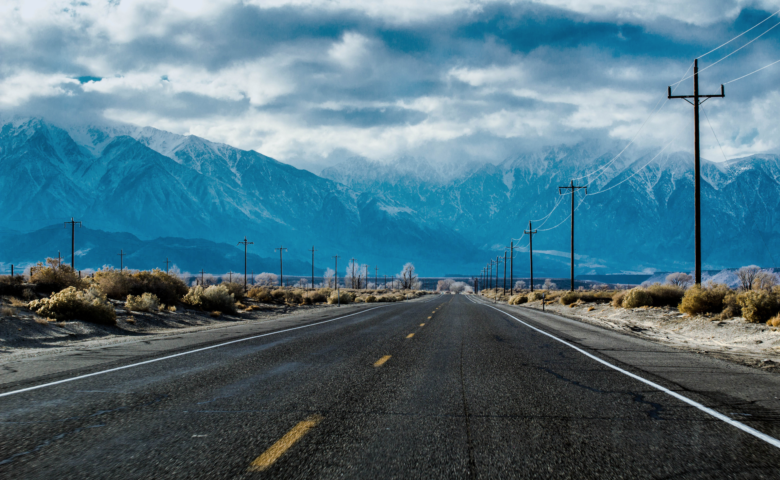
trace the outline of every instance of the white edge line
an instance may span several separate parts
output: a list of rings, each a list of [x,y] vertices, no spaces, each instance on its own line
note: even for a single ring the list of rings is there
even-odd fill
[[[780,440],[770,436],[718,412],[697,402],[675,392],[651,381],[620,368],[604,360],[593,355],[582,349],[525,322],[504,311],[490,305],[485,305],[504,314],[524,325],[565,345],[602,364],[678,399],[718,419],[739,429],[780,449]]]
[[[152,363],[177,357],[191,354],[232,344],[251,340],[268,336],[320,325],[370,311],[382,307],[379,306],[347,315],[324,321],[263,334],[231,341],[219,344],[188,351],[149,360],[141,362],[87,374],[26,388],[4,393],[0,393],[0,397],[3,397],[47,387],[112,372]]]

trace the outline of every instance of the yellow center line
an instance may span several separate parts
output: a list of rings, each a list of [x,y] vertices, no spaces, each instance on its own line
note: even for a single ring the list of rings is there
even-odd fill
[[[424,327],[425,323],[421,323],[420,326],[420,327]]]
[[[266,470],[311,429],[318,425],[323,419],[321,415],[313,414],[305,420],[300,422],[269,448],[251,463],[248,470],[254,472]]]
[[[410,333],[406,338],[408,339],[413,337],[414,335],[414,333]]]
[[[374,363],[374,367],[379,367],[381,366],[388,361],[391,357],[391,355],[386,355],[382,357]]]
[[[429,316],[428,319],[432,319],[432,316]]]

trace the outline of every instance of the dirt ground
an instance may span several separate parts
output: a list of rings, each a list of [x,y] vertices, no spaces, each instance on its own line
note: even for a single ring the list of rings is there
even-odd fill
[[[251,311],[240,311],[235,315],[222,315],[216,318],[210,316],[208,312],[187,308],[180,304],[175,312],[130,312],[124,309],[124,302],[113,301],[117,314],[117,326],[108,326],[79,321],[50,322],[22,307],[12,308],[4,300],[0,320],[0,363],[25,357],[56,353],[68,348],[101,346],[138,340],[153,335],[177,334],[238,324],[270,320],[285,315],[314,313],[337,306],[324,304],[301,306],[259,304],[245,298],[243,303],[255,309]]]
[[[675,308],[663,307],[647,307],[628,309],[614,307],[608,304],[580,303],[569,306],[564,306],[556,302],[545,305],[545,310],[570,318],[675,347],[713,356],[751,366],[780,372],[780,328],[760,324],[750,323],[740,317],[722,321],[703,316],[689,316],[680,312]],[[541,300],[522,305],[526,308],[542,309]]]

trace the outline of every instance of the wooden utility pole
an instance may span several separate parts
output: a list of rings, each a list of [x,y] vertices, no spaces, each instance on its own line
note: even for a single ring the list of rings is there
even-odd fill
[[[338,274],[338,258],[341,258],[337,255],[335,255],[331,257],[335,259],[335,280],[337,291],[337,306],[341,307],[340,306],[340,295],[339,291]]]
[[[123,271],[123,257],[127,255],[123,253],[123,250],[120,250],[120,253],[116,255],[120,256],[120,272]]]
[[[201,273],[201,285],[203,288],[204,284],[204,273],[205,273],[203,269],[202,269],[200,273]]]
[[[570,190],[571,194],[571,264],[570,268],[571,278],[571,286],[570,290],[574,292],[574,265],[575,261],[574,252],[574,222],[575,200],[575,194],[576,190],[583,189],[585,190],[585,194],[587,195],[587,186],[574,186],[572,179],[569,186],[559,187],[559,195],[562,194],[561,190]]]
[[[496,291],[494,297],[494,303],[497,303],[498,275],[499,275],[498,264],[499,266],[501,260],[499,255],[498,257],[497,255],[495,263],[496,264],[495,281],[495,289]]]
[[[315,249],[313,245],[311,250],[312,256],[312,262],[311,281],[311,285],[312,291],[314,288],[314,254],[316,250]]]
[[[724,85],[721,85],[721,93],[714,95],[700,95],[698,85],[698,59],[694,59],[693,90],[693,95],[683,95],[673,96],[671,90],[671,86],[668,87],[668,99],[683,99],[694,106],[694,193],[695,197],[694,201],[695,215],[695,281],[697,285],[701,285],[702,270],[701,263],[702,258],[701,253],[701,212],[700,189],[700,145],[699,112],[699,105],[710,98],[725,98],[725,92]],[[693,101],[688,100],[690,97]]]
[[[244,239],[242,242],[238,242],[237,245],[241,245],[243,244],[245,248],[245,261],[244,278],[244,282],[245,292],[247,289],[247,247],[249,244],[253,244],[254,243],[248,241],[246,235]]]
[[[537,233],[537,231],[532,229],[532,223],[533,222],[529,221],[529,229],[523,232],[529,235],[530,269],[530,289],[532,293],[534,286],[533,273],[533,250],[532,243],[533,235]]]
[[[280,287],[283,287],[283,251],[285,251],[288,249],[281,246],[279,248],[275,248],[274,252],[275,251],[279,250],[280,256]]]
[[[65,227],[66,226],[71,223],[72,231],[72,239],[71,260],[71,267],[75,272],[75,225],[78,224],[82,228],[82,222],[78,221],[74,221],[73,216],[69,222],[64,222]]]
[[[513,277],[513,268],[514,248],[513,239],[510,243],[510,248],[509,246],[510,254],[510,295],[513,295],[514,284]]]
[[[166,257],[165,263],[166,265],[166,274],[170,273],[169,272],[169,263],[170,263],[168,258]]]
[[[491,259],[488,264],[488,274],[489,272],[488,281],[488,288],[489,290],[493,288],[492,281],[492,274],[493,260]]]
[[[507,253],[505,249],[504,255],[503,266],[504,264],[503,281],[503,290],[502,295],[506,295],[506,264],[507,266],[506,257]]]

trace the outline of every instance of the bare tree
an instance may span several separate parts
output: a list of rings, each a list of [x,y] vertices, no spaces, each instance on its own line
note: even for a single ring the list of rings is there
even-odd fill
[[[552,279],[546,279],[544,284],[543,287],[544,289],[549,290],[557,290],[557,285],[550,280]]]
[[[526,287],[526,283],[524,281],[518,280],[515,284],[515,290],[521,290],[525,288]]]
[[[684,288],[688,286],[692,280],[692,276],[688,274],[680,272],[668,274],[666,278],[666,282],[672,285],[677,287]]]
[[[776,275],[773,271],[769,270],[763,270],[755,276],[752,287],[754,289],[759,289],[770,290],[779,283]]]
[[[437,286],[437,292],[445,292],[450,291],[450,290],[452,286],[455,282],[451,279],[443,279],[438,281]]]
[[[760,267],[754,265],[742,267],[735,272],[741,284],[741,288],[744,290],[751,290],[755,281],[756,277],[761,271]]]
[[[335,272],[332,268],[327,268],[324,274],[323,282],[325,287],[331,288],[335,287],[335,283],[334,278]]]
[[[278,282],[278,278],[276,274],[267,272],[263,272],[256,276],[256,284],[262,286],[275,286]]]
[[[420,282],[417,281],[417,277],[414,272],[415,272],[415,266],[411,263],[406,263],[401,272],[396,276],[400,283],[400,288],[405,289],[412,289],[416,286],[420,287],[419,286]]]

